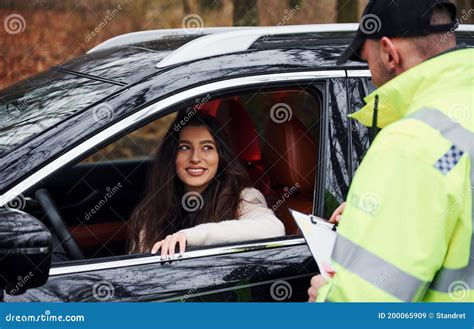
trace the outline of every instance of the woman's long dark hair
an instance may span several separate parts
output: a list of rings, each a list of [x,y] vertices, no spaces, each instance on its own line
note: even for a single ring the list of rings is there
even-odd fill
[[[129,221],[128,248],[131,253],[143,252],[150,250],[154,243],[182,229],[189,228],[202,223],[215,222],[232,219],[237,219],[239,207],[241,201],[240,194],[243,189],[251,185],[246,171],[232,151],[229,138],[225,131],[213,117],[200,114],[193,110],[187,112],[181,111],[168,131],[158,149],[155,162],[148,175],[145,196],[135,209]],[[214,138],[219,159],[218,169],[216,175],[201,195],[192,200],[192,196],[187,200],[182,200],[185,193],[183,184],[177,175],[175,164],[179,142],[179,134],[182,129],[188,126],[206,127]],[[184,206],[188,202],[188,207]]]

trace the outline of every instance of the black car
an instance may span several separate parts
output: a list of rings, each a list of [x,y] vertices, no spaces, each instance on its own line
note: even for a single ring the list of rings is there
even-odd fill
[[[288,211],[292,209],[326,218],[345,198],[355,170],[365,154],[374,132],[347,117],[363,105],[363,98],[373,90],[367,65],[353,61],[337,67],[335,61],[354,35],[357,24],[338,24],[257,28],[218,28],[191,30],[166,30],[139,32],[116,37],[96,47],[83,56],[16,84],[0,92],[0,238],[0,284],[5,302],[30,301],[306,301],[310,278],[319,272],[314,260]],[[126,248],[127,220],[144,193],[147,173],[153,160],[152,155],[179,110],[193,108],[216,117],[232,137],[233,147],[256,187],[264,194],[270,207],[285,225],[286,235],[278,238],[191,249],[180,260],[166,261],[149,254],[129,255]],[[459,43],[473,44],[473,28],[465,25],[457,33]]]

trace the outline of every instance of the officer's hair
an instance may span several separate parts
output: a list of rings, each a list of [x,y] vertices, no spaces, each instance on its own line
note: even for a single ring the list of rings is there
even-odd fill
[[[447,50],[453,46],[456,42],[455,34],[452,30],[451,32],[446,32],[430,34],[426,36],[416,37],[411,38],[417,49],[419,56],[423,57],[426,59],[434,56],[438,54],[443,51]],[[433,8],[431,19],[430,21],[431,25],[439,25],[450,24],[452,21],[450,13],[444,8],[440,6]]]

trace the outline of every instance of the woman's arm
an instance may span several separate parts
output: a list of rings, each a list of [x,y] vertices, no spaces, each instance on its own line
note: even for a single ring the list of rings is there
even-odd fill
[[[211,223],[201,224],[191,228],[181,230],[186,236],[187,244],[193,246],[197,245],[202,246],[223,243],[229,243],[268,238],[285,235],[285,229],[282,223],[267,206],[263,195],[256,189],[252,188],[248,188],[242,191],[242,200],[240,208],[240,219],[228,220],[215,223]]]

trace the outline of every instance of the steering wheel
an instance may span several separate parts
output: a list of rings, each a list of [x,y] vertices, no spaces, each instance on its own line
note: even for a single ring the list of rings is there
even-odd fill
[[[85,258],[82,252],[74,238],[69,231],[57,207],[48,191],[43,188],[35,191],[35,196],[38,202],[42,208],[45,212],[51,226],[54,232],[57,236],[66,253],[71,260],[80,260]]]

